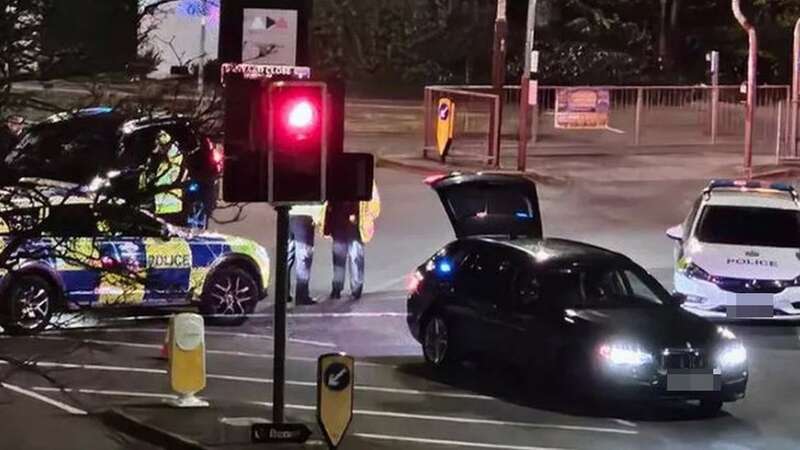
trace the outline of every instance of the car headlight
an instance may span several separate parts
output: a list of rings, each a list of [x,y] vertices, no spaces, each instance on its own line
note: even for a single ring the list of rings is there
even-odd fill
[[[738,341],[727,345],[722,349],[718,355],[717,360],[720,366],[724,368],[736,367],[744,364],[747,360],[747,353],[743,344]]]
[[[653,355],[643,349],[639,346],[634,344],[622,343],[610,343],[601,345],[599,349],[599,354],[604,360],[613,365],[619,365],[640,366],[648,364],[653,362]]]
[[[698,266],[692,262],[686,262],[680,270],[683,274],[684,273],[687,277],[699,280],[711,282],[716,282],[715,278],[703,269]]]
[[[718,334],[725,340],[735,340],[736,336],[729,328],[721,326],[718,326],[717,329]]]

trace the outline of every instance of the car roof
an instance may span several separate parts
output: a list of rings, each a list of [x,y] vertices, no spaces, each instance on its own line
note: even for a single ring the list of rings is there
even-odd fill
[[[753,207],[800,210],[800,205],[796,202],[792,194],[786,192],[767,189],[726,189],[716,189],[709,194],[706,199],[704,204],[711,205]]]
[[[122,127],[124,133],[130,133],[146,127],[157,125],[186,124],[191,120],[183,115],[166,112],[156,112],[138,115],[126,113],[106,107],[90,107],[68,112],[64,112],[52,115],[43,121],[35,125],[34,129],[46,127],[55,124],[62,124],[67,127],[74,123],[78,126],[84,126],[88,123],[108,126],[114,128]]]
[[[16,185],[0,188],[0,211],[6,211],[18,209],[38,208],[67,205],[93,204],[99,201],[121,204],[125,202],[120,199],[110,198],[87,191],[81,186],[77,184],[45,179],[23,178]]]
[[[556,238],[530,239],[505,239],[476,237],[466,239],[485,242],[496,245],[507,246],[526,253],[537,267],[544,269],[554,269],[577,266],[604,264],[631,264],[632,262],[627,256],[604,248],[572,240]]]

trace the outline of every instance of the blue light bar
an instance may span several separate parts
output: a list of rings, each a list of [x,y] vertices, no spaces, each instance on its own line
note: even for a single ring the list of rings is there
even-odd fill
[[[440,260],[437,266],[438,271],[443,274],[448,274],[452,272],[452,266],[448,260]]]
[[[708,192],[718,188],[737,188],[760,189],[768,189],[786,192],[794,194],[795,190],[793,186],[783,183],[771,183],[753,180],[748,181],[744,180],[738,180],[721,179],[717,180],[712,180],[706,189]]]

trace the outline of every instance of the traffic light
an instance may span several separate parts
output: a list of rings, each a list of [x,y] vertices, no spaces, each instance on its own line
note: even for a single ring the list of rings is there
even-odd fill
[[[269,115],[268,134],[268,146],[269,150],[268,175],[269,183],[268,202],[312,202],[325,200],[328,127],[328,99],[327,86],[324,82],[304,81],[278,81],[270,84],[267,98]]]

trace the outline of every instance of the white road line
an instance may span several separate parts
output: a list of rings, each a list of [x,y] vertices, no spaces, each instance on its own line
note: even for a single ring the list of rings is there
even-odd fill
[[[149,333],[166,334],[166,329],[148,328],[110,328],[96,327],[98,328],[82,329],[60,330],[53,332],[49,332],[41,333],[40,335],[58,334],[59,336],[65,332],[91,332],[114,333]],[[223,332],[210,330],[206,330],[205,334],[209,336],[235,337],[270,340],[274,340],[272,336],[260,334],[248,333],[239,333]],[[302,339],[288,338],[288,342],[293,343],[310,345],[329,348],[334,348],[338,347],[335,343],[306,340]]]
[[[87,415],[87,412],[83,410],[53,399],[15,385],[2,382],[0,382],[0,386],[17,393],[40,401],[60,409],[70,414],[77,415]]]
[[[490,420],[456,417],[427,415],[356,409],[352,411],[356,415],[386,417],[419,420],[455,422],[470,424],[506,426],[526,428],[549,429],[571,431],[580,431],[634,435],[639,433],[634,430],[627,430],[611,428],[593,427],[552,424]],[[53,387],[37,387],[31,388],[35,391],[48,392],[63,392],[110,396],[119,396],[171,399],[177,397],[169,394],[139,392],[112,390],[102,390],[75,388],[62,389]],[[316,406],[312,405],[292,404],[286,404],[285,408],[306,411],[316,411]],[[258,402],[252,401],[247,403],[252,405],[272,407],[273,402]]]
[[[631,427],[637,427],[637,424],[634,422],[622,419],[616,418],[612,420],[621,425]]]
[[[325,312],[323,313],[295,313],[287,314],[287,318],[291,319],[294,318],[373,318],[396,317],[407,317],[409,313],[403,312]],[[267,313],[261,313],[257,314],[251,314],[250,317],[273,317],[275,314]]]
[[[525,446],[485,443],[460,441],[436,439],[418,438],[403,436],[398,436],[378,434],[360,433],[353,433],[352,436],[368,439],[395,441],[413,443],[429,444],[446,446],[480,448],[511,450],[567,450],[563,448],[532,446]]]
[[[484,400],[497,400],[492,397],[480,395],[454,392],[442,392],[360,385],[356,384],[355,391],[376,392],[405,395]],[[143,373],[148,374],[168,374],[166,369],[98,365],[96,364],[86,364],[64,363],[43,361],[32,363],[41,367],[98,371]],[[267,378],[249,377],[232,375],[216,374],[206,374],[207,378],[227,381],[244,382],[263,384],[271,384],[274,380]],[[286,385],[316,388],[317,382],[290,380],[285,380]],[[7,361],[0,361],[0,365],[8,365]]]
[[[32,337],[33,339],[42,340],[53,340],[79,342],[83,343],[124,347],[148,349],[160,350],[162,346],[159,344],[146,344],[123,341],[119,341],[92,339],[86,339],[74,338],[63,336],[44,336],[40,335]],[[206,354],[264,359],[274,359],[273,354],[206,349]],[[396,368],[396,365],[392,365],[359,361],[356,361],[356,366],[371,367],[375,367]],[[287,356],[286,360],[317,363],[318,357],[313,357]]]

